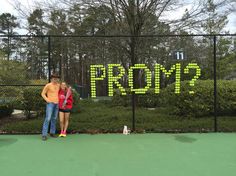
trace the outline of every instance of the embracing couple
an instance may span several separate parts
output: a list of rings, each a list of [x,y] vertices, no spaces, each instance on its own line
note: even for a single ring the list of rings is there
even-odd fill
[[[60,124],[61,132],[59,136],[60,137],[66,137],[66,133],[68,126],[69,122],[69,118],[73,103],[73,100],[71,88],[64,82],[59,83],[59,76],[55,74],[54,74],[50,76],[51,82],[45,85],[41,94],[43,98],[47,103],[46,108],[46,116],[43,124],[42,131],[42,140],[45,141],[47,140],[47,137],[49,125],[50,122],[50,136],[53,137],[57,137],[55,133],[56,133],[56,122],[58,114],[58,110],[59,112]]]

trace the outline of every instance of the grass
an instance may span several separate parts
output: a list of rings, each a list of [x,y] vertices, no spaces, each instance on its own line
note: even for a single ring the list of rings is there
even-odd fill
[[[123,126],[126,125],[130,128],[132,127],[132,111],[131,107],[114,107],[109,104],[109,102],[105,101],[103,103],[87,101],[81,101],[81,113],[73,113],[70,120],[69,131],[72,133],[95,133],[122,132]],[[154,110],[150,110],[143,108],[136,108],[136,131],[141,133],[146,132],[207,132],[214,131],[214,118],[212,117],[197,118],[185,117],[178,117],[170,114],[170,110],[163,108],[158,108]],[[44,119],[43,117],[39,117],[41,118],[14,120],[16,119],[8,119],[4,124],[0,125],[0,132],[5,133],[41,133],[42,124]],[[218,127],[219,131],[223,131],[228,132],[236,131],[236,117],[218,117]],[[59,130],[59,124],[58,127]]]

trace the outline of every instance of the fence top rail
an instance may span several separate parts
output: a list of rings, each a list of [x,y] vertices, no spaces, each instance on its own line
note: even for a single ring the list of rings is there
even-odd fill
[[[45,86],[45,84],[0,84],[0,87],[12,87],[10,86],[15,87],[22,87],[20,86],[25,87],[32,87],[36,86],[34,87],[39,86]]]
[[[126,38],[135,37],[139,38],[152,37],[211,37],[226,36],[230,37],[231,36],[236,36],[236,34],[188,34],[184,35],[178,34],[163,34],[159,35],[0,35],[0,38],[5,37],[10,37],[21,38],[26,37],[30,38],[37,37],[41,38],[44,37],[50,38],[48,37],[66,38],[70,38],[74,37],[81,38]]]

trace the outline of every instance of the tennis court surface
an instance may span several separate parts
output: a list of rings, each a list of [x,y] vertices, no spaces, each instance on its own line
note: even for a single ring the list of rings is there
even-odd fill
[[[3,176],[93,176],[225,176],[235,176],[236,172],[236,133],[207,133],[201,134],[197,133],[193,134],[185,133],[187,134],[132,134],[127,136],[120,134],[101,134],[97,135],[79,134],[70,135],[66,138],[49,138],[46,142],[42,141],[40,135],[0,135],[0,175]]]

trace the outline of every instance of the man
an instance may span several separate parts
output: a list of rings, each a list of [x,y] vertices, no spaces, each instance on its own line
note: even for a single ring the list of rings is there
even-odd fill
[[[45,85],[41,94],[41,95],[47,103],[46,108],[46,116],[43,124],[42,133],[42,140],[46,142],[47,138],[49,123],[51,122],[50,127],[50,136],[52,137],[56,137],[55,133],[56,131],[56,122],[58,114],[58,94],[60,86],[59,81],[59,76],[55,74],[54,73],[51,77],[51,82]]]

